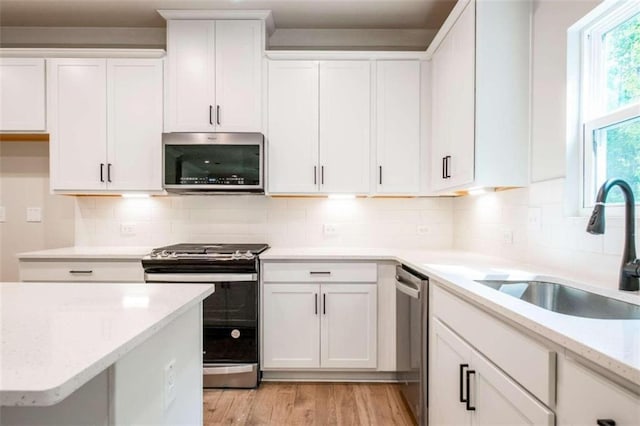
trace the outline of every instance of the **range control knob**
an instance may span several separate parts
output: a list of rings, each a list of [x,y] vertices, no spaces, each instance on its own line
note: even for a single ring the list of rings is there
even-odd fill
[[[245,257],[248,259],[253,259],[254,257],[253,253],[252,252],[248,250],[245,254]]]

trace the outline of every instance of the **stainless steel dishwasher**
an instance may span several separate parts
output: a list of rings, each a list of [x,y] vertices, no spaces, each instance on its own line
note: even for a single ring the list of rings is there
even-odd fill
[[[428,358],[428,277],[421,274],[403,265],[397,265],[396,270],[396,288],[397,366],[400,389],[410,408],[419,426],[427,425],[427,409],[428,395],[427,376]]]

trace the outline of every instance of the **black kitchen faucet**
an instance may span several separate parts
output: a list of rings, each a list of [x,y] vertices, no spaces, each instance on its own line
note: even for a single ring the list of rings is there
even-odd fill
[[[639,291],[640,263],[636,256],[635,239],[635,202],[632,189],[626,181],[614,178],[606,181],[599,190],[594,208],[586,229],[588,233],[599,235],[605,233],[605,201],[609,192],[615,185],[621,188],[625,201],[625,240],[623,253],[623,257],[620,269],[619,282],[619,289],[625,291]]]

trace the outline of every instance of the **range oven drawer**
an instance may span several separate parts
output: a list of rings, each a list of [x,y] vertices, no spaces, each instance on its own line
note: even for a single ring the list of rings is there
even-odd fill
[[[257,327],[231,327],[205,327],[203,331],[203,359],[204,363],[246,363],[250,362],[257,363],[258,359]]]

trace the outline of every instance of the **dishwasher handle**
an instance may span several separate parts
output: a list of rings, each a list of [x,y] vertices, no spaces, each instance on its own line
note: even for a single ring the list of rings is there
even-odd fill
[[[403,280],[400,276],[396,276],[396,289],[405,294],[415,299],[420,299],[420,294],[421,292],[419,288],[415,288],[412,284],[408,282]]]

